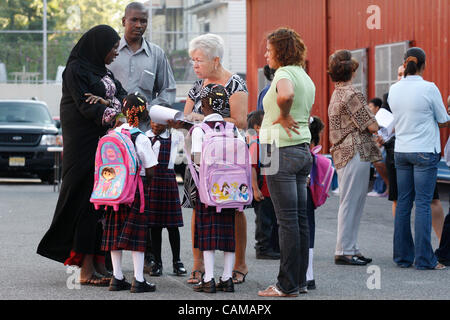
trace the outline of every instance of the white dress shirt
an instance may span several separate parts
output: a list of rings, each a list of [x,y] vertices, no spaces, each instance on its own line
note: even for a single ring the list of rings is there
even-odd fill
[[[147,169],[157,165],[158,164],[157,157],[152,149],[152,145],[149,139],[143,134],[138,134],[135,143],[136,152],[138,157],[142,164],[142,167],[140,173],[141,176],[145,176],[145,169]],[[113,129],[118,132],[121,132],[122,129],[130,130],[135,128],[130,126],[127,122],[119,127]]]

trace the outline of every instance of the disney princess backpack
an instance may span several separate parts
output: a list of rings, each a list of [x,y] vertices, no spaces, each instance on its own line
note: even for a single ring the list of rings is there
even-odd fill
[[[205,123],[197,124],[190,129],[189,135],[192,135],[192,131],[199,126],[205,133],[202,144],[202,149],[199,172],[197,172],[193,165],[189,148],[185,147],[188,163],[193,179],[198,189],[200,200],[206,207],[211,206],[215,206],[218,213],[224,208],[235,208],[242,211],[246,205],[250,205],[253,198],[251,183],[251,160],[247,144],[242,140],[235,137],[234,130],[234,124],[226,122],[225,126],[221,123],[216,123],[214,129]]]
[[[140,175],[141,164],[137,156],[134,144],[137,135],[143,133],[137,129],[127,130],[123,129],[119,132],[112,130],[100,139],[97,148],[95,158],[94,188],[91,195],[90,202],[94,204],[95,209],[98,210],[101,206],[105,206],[105,210],[109,206],[113,207],[114,211],[118,211],[120,204],[131,206],[134,203],[136,188],[139,188],[140,198],[140,213],[144,212],[145,200],[144,202],[143,184]]]

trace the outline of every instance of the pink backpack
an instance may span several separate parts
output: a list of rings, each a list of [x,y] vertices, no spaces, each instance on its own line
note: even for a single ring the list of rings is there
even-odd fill
[[[218,213],[224,208],[235,208],[242,211],[246,205],[251,204],[253,197],[251,185],[251,166],[250,157],[247,144],[234,136],[234,124],[226,122],[225,127],[220,123],[216,123],[214,130],[205,123],[197,124],[190,129],[189,134],[190,136],[195,127],[200,127],[205,133],[202,145],[202,150],[199,174],[194,167],[191,158],[191,152],[185,146],[185,151],[187,155],[188,163],[193,178],[199,192],[200,200],[206,207],[211,206],[215,206]]]
[[[134,203],[136,188],[139,187],[140,197],[140,213],[144,212],[144,204],[143,184],[139,174],[141,165],[136,153],[134,144],[132,140],[130,131],[123,129],[121,133],[112,130],[100,139],[97,148],[95,159],[94,189],[91,195],[90,202],[94,204],[96,211],[101,205],[113,207],[114,211],[118,211],[120,203],[130,206]],[[136,129],[133,133],[140,132]]]
[[[309,187],[311,192],[314,204],[316,208],[324,204],[329,196],[328,192],[329,192],[334,173],[334,169],[332,165],[332,161],[323,155],[319,154],[322,147],[319,145],[311,149],[311,153],[313,157],[313,165],[311,170],[310,179],[310,183]]]

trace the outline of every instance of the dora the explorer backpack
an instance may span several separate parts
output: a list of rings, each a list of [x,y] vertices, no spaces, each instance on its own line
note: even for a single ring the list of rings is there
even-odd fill
[[[195,169],[191,159],[191,153],[186,146],[185,151],[187,155],[188,163],[193,179],[199,191],[200,200],[206,207],[211,206],[215,206],[218,213],[224,208],[235,208],[242,211],[245,206],[251,204],[253,197],[251,185],[251,162],[247,144],[234,136],[234,124],[226,122],[225,126],[220,122],[215,124],[214,130],[205,123],[197,124],[190,129],[189,134],[190,136],[195,127],[200,127],[205,133],[202,146],[199,174]]]
[[[329,196],[328,192],[329,192],[334,173],[334,169],[332,165],[332,161],[323,155],[319,154],[322,147],[319,145],[311,149],[311,153],[313,157],[313,163],[310,175],[310,184],[309,186],[314,204],[316,208],[324,204]]]
[[[120,133],[116,131],[112,130],[100,139],[97,148],[95,159],[95,179],[93,191],[91,195],[90,202],[94,204],[96,211],[102,206],[112,206],[114,211],[118,211],[120,204],[131,206],[134,203],[136,188],[139,187],[140,199],[140,213],[144,212],[144,204],[143,184],[139,173],[141,165],[136,153],[133,141],[141,132],[137,129],[127,130],[123,129]]]

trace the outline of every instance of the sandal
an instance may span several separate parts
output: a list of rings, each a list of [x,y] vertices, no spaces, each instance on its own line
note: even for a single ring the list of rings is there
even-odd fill
[[[442,270],[446,269],[446,266],[440,263],[439,263],[432,269],[435,270]]]
[[[267,289],[258,292],[258,296],[265,297],[296,297],[299,295],[294,293],[290,294],[287,294],[278,289],[275,285],[272,285],[267,288]]]
[[[240,284],[245,282],[246,274],[247,276],[248,272],[246,273],[245,274],[237,270],[233,270],[232,273],[232,277],[234,285],[235,284]],[[237,278],[237,274],[241,275],[244,277],[241,279],[239,279]]]
[[[94,272],[90,278],[85,280],[80,280],[79,283],[81,285],[91,286],[108,287],[110,284],[111,278],[104,277]]]
[[[187,279],[187,283],[192,284],[199,284],[203,278],[204,274],[205,273],[199,270],[195,270],[193,271],[192,271],[188,280]],[[200,278],[196,276],[197,273],[200,274]]]

